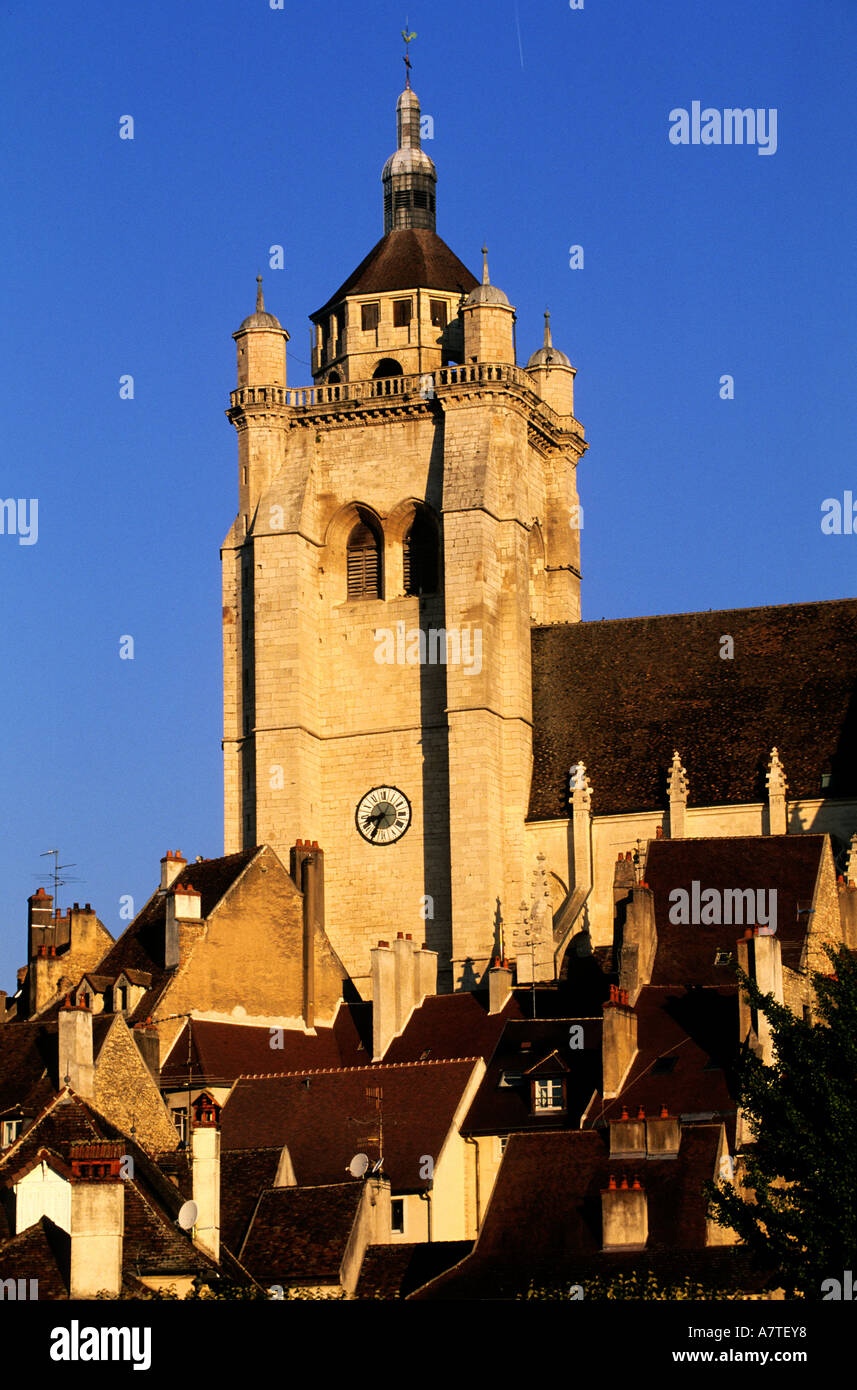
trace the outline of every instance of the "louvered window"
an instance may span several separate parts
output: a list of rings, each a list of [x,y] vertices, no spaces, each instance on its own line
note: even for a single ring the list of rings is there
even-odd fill
[[[380,598],[380,548],[377,538],[368,525],[360,521],[352,530],[347,547],[347,598]]]
[[[423,515],[417,515],[405,539],[403,547],[403,570],[404,590],[407,595],[416,595],[436,592],[438,577],[437,552],[437,541],[434,528],[429,520]]]

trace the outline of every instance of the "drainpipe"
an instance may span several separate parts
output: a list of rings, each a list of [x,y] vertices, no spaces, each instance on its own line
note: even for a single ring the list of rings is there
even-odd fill
[[[480,1228],[481,1216],[480,1183],[480,1156],[478,1140],[471,1136],[463,1136],[466,1143],[473,1145],[475,1150],[475,1190],[476,1212],[476,1232],[478,1236]]]
[[[428,1203],[427,1212],[427,1242],[432,1244],[432,1186],[430,1185],[425,1191],[420,1193],[420,1200],[424,1200]]]

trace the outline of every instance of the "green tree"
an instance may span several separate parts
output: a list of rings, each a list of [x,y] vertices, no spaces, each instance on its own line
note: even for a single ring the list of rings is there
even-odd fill
[[[740,1101],[753,1138],[739,1167],[741,1184],[706,1183],[714,1221],[737,1232],[759,1264],[774,1271],[773,1286],[780,1285],[787,1295],[821,1299],[824,1279],[841,1279],[846,1269],[857,1271],[857,959],[845,948],[824,947],[836,971],[831,975],[814,972],[818,1022],[808,1023],[765,993],[738,967],[737,974],[751,1002],[770,1022],[774,1046],[774,1062],[767,1066],[746,1047],[739,1068]]]

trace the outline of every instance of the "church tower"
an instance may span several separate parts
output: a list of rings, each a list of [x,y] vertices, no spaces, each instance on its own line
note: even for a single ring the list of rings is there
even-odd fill
[[[528,911],[534,867],[526,859],[524,829],[532,768],[531,625],[578,621],[580,575],[576,466],[586,447],[573,411],[574,368],[549,338],[524,369],[516,365],[514,307],[490,279],[484,247],[481,283],[436,233],[436,167],[420,146],[420,105],[408,82],[397,103],[397,149],[382,169],[384,235],[335,293],[313,315],[312,387],[286,386],[286,332],[258,294],[256,308],[235,333],[239,373],[227,415],[239,435],[239,513],[223,545],[225,852],[268,842],[285,861],[296,838],[316,839],[325,849],[326,931],[364,998],[371,993],[370,950],[401,931],[439,952],[441,989],[473,988]]]

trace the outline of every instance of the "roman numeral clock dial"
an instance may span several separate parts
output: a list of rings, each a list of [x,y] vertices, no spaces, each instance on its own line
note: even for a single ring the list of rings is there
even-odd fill
[[[371,789],[361,799],[356,809],[355,818],[358,831],[371,845],[387,845],[395,842],[405,834],[411,822],[411,806],[404,794],[394,787],[382,786]]]

